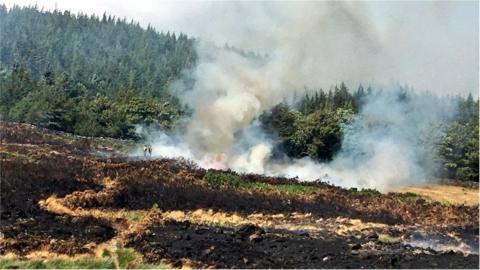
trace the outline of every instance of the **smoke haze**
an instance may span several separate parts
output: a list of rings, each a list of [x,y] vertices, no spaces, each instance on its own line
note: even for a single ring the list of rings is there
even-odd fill
[[[195,82],[187,87],[184,80],[172,84],[171,90],[186,105],[193,110],[192,116],[175,135],[154,134],[150,137],[157,155],[189,158],[208,168],[232,168],[236,171],[295,177],[304,180],[324,179],[343,186],[373,187],[386,191],[397,185],[417,183],[427,180],[433,162],[426,149],[435,141],[433,136],[426,141],[420,137],[438,121],[454,114],[453,107],[420,97],[412,101],[399,101],[391,90],[369,98],[360,113],[344,129],[343,147],[333,161],[327,164],[316,163],[310,159],[288,160],[279,163],[271,159],[273,144],[260,127],[256,118],[280,102],[291,102],[303,94],[305,87],[328,89],[332,85],[344,81],[351,89],[362,83],[385,88],[397,82],[440,95],[465,94],[470,92],[478,97],[478,2],[246,2],[144,3],[137,8],[124,2],[113,7],[109,1],[95,1],[92,7],[96,13],[103,8],[142,21],[147,20],[160,30],[179,30],[198,37],[196,48],[198,59],[196,67],[185,72],[185,77]],[[223,48],[225,43],[241,49],[254,51],[267,56],[258,58],[245,56],[236,51]],[[163,21],[155,10],[162,10]],[[82,11],[85,7],[74,6],[77,11]],[[170,23],[173,28],[165,29]]]
[[[413,98],[403,100],[399,98],[396,91],[385,91],[368,97],[360,113],[349,123],[345,126],[342,144],[342,148],[333,161],[327,164],[318,164],[307,158],[293,161],[293,166],[273,166],[270,173],[277,175],[284,175],[292,177],[298,175],[307,180],[313,180],[319,177],[335,184],[350,187],[376,188],[382,191],[387,191],[399,186],[425,183],[426,181],[431,180],[430,173],[435,169],[435,165],[431,150],[441,132],[437,124],[454,116],[456,110],[453,103],[445,99],[433,99],[428,95],[417,95]]]

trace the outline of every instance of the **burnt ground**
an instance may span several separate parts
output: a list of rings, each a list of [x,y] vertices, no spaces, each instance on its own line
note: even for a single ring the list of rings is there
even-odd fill
[[[128,239],[128,246],[134,247],[146,256],[149,261],[158,261],[164,258],[174,262],[174,266],[182,266],[182,258],[188,258],[194,267],[235,268],[372,268],[390,268],[394,267],[409,268],[441,267],[450,268],[473,267],[478,264],[478,258],[474,256],[465,257],[454,252],[440,253],[430,250],[426,251],[410,247],[406,247],[399,243],[385,245],[378,242],[374,234],[357,238],[352,238],[303,232],[295,232],[283,230],[266,230],[254,225],[245,225],[236,229],[225,227],[211,226],[191,223],[187,221],[180,222],[168,220],[164,220],[156,216],[142,234],[131,235]]]
[[[458,205],[427,201],[411,194],[405,195],[396,193],[382,194],[348,190],[320,182],[304,184],[313,188],[303,193],[291,193],[270,189],[250,189],[226,187],[213,188],[203,181],[204,170],[185,160],[158,159],[152,160],[140,160],[124,157],[113,149],[97,144],[95,140],[54,133],[47,130],[23,124],[1,123],[0,159],[1,163],[0,255],[14,254],[20,258],[41,250],[71,256],[87,253],[95,254],[97,248],[106,243],[116,241],[141,253],[145,261],[151,263],[165,263],[173,267],[218,268],[478,268],[478,206]],[[299,183],[294,179],[275,178],[256,175],[241,175],[242,182],[260,182],[274,185]]]

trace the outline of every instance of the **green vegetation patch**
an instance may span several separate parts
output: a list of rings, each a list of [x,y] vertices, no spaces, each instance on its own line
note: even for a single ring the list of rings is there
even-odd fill
[[[311,193],[317,190],[318,188],[313,186],[309,186],[298,184],[276,184],[276,185],[265,183],[257,182],[255,182],[251,183],[243,183],[241,188],[259,190],[278,191],[283,193],[296,194],[306,194]]]
[[[224,187],[228,187],[238,189],[256,190],[263,191],[276,191],[284,193],[293,194],[305,194],[317,191],[318,187],[299,184],[272,184],[261,182],[246,182],[242,181],[241,177],[235,174],[224,172],[212,171],[208,171],[202,179],[210,186],[215,188]]]
[[[318,187],[299,184],[272,184],[261,182],[246,182],[242,180],[240,176],[231,173],[214,171],[208,171],[202,179],[210,186],[215,188],[224,187],[228,187],[238,189],[254,190],[265,191],[276,191],[284,193],[293,194],[307,194],[316,191]]]
[[[349,193],[354,195],[369,196],[379,195],[381,194],[378,190],[374,189],[367,188],[358,190],[357,188],[351,188],[347,190]]]
[[[222,172],[213,171],[209,171],[204,175],[203,179],[207,184],[211,186],[216,188],[225,186],[237,188],[241,186],[241,180],[240,176],[228,173]]]

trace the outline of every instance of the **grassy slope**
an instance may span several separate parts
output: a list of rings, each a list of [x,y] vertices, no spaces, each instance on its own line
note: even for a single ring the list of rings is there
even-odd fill
[[[437,201],[442,203],[453,204],[462,204],[474,206],[479,204],[479,188],[468,188],[459,186],[431,184],[431,185],[418,186],[404,187],[399,189],[398,192],[405,193],[410,192],[418,195],[430,201]]]

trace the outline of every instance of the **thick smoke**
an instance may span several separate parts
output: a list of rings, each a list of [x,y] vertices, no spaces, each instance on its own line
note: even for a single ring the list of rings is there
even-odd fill
[[[261,43],[269,49],[266,59],[256,59],[244,56],[233,50],[225,50],[202,40],[197,44],[198,64],[190,75],[195,81],[192,91],[180,92],[180,97],[189,107],[194,108],[194,114],[187,129],[186,139],[193,148],[201,154],[210,153],[231,155],[230,151],[236,134],[244,129],[263,112],[308,86],[316,86],[328,82],[345,80],[355,73],[360,73],[359,78],[366,77],[356,63],[360,63],[361,59],[370,58],[374,59],[379,49],[374,32],[362,16],[351,12],[344,4],[328,3],[311,3],[271,5],[264,3],[252,5],[237,4],[234,9],[227,9],[228,18],[239,18],[251,11],[255,10],[259,18],[269,18],[274,25],[266,24],[267,30],[261,30],[256,23],[248,20],[239,20],[235,23],[246,32],[232,39],[235,43],[248,48],[252,45]],[[228,39],[232,35],[226,34],[224,38]],[[230,24],[222,22],[223,27]],[[237,41],[243,37],[243,42]]]
[[[200,37],[196,47],[198,62],[195,68],[186,72],[185,76],[194,83],[188,87],[180,81],[172,85],[172,90],[184,104],[193,109],[192,116],[173,139],[160,135],[154,146],[154,152],[161,155],[172,156],[184,155],[207,168],[232,168],[236,171],[295,177],[304,180],[324,179],[343,186],[373,187],[383,190],[388,190],[397,185],[418,183],[426,180],[433,160],[428,155],[428,146],[435,141],[421,138],[434,123],[454,113],[450,109],[421,96],[413,100],[400,100],[391,90],[369,97],[360,114],[345,127],[342,150],[330,164],[320,164],[307,159],[274,162],[271,158],[273,146],[268,137],[263,133],[256,120],[262,113],[279,103],[291,101],[302,94],[304,87],[324,87],[344,80],[350,87],[360,82],[381,83],[392,79],[414,84],[418,82],[424,88],[437,67],[432,59],[437,51],[427,53],[425,63],[414,57],[424,57],[413,49],[429,45],[428,39],[412,34],[413,41],[405,38],[405,32],[400,32],[396,40],[392,34],[385,35],[385,30],[374,28],[363,3],[315,2],[311,3],[278,3],[218,4],[217,9],[224,14],[220,24],[211,23],[209,30],[212,34]],[[266,54],[262,57],[246,56],[236,50],[217,46],[219,38],[241,48],[256,50]],[[426,69],[421,75],[425,76],[418,80],[418,66],[411,70],[407,62],[423,65]],[[441,51],[447,55],[462,55],[466,49],[459,51]],[[441,34],[447,35],[452,32],[446,25]],[[429,13],[426,20],[434,20],[435,16]],[[407,43],[396,47],[394,43]]]

